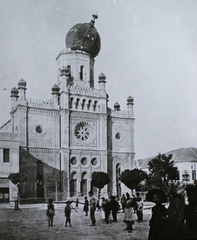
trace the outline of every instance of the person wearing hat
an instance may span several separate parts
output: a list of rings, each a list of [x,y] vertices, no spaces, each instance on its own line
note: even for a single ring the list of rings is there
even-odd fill
[[[84,201],[85,199],[84,204],[83,211],[86,213],[85,216],[88,216],[89,206],[89,202],[86,196],[84,197]]]
[[[48,202],[49,204],[47,206],[47,210],[46,214],[48,219],[48,227],[53,227],[53,218],[55,214],[55,211],[53,203],[53,199],[49,199]]]
[[[149,222],[150,229],[149,230],[148,240],[157,239],[165,239],[162,237],[163,231],[163,222],[165,218],[166,214],[166,209],[162,204],[162,203],[167,201],[167,198],[162,190],[158,189],[153,189],[148,192],[146,196],[146,200],[151,202],[155,203],[155,205],[152,209],[152,214],[151,218]]]
[[[119,209],[119,205],[117,201],[116,202],[116,197],[115,196],[111,196],[110,201],[110,208],[112,211],[112,215],[114,223],[115,222],[117,222],[117,213]]]
[[[127,223],[126,224],[126,228],[124,229],[129,231],[127,232],[132,232],[133,228],[134,220],[134,214],[133,210],[135,203],[134,205],[134,201],[133,198],[131,198],[129,193],[127,191],[126,196],[126,198],[125,213],[123,222]]]
[[[95,216],[96,206],[96,200],[92,197],[90,200],[90,217],[92,224],[89,226],[95,226],[96,222]]]
[[[67,227],[67,223],[69,223],[69,226],[72,227],[71,222],[71,208],[70,204],[73,203],[69,200],[67,201],[66,202],[66,206],[64,211],[66,219],[65,223],[65,227]]]
[[[188,200],[189,205],[186,205],[185,214],[187,230],[188,230],[188,234],[187,238],[190,239],[197,239],[197,187],[196,185],[190,186],[192,185],[188,186],[187,185],[186,189]]]
[[[165,221],[164,224],[164,235],[163,233],[164,239],[170,239],[168,240],[175,239],[185,239],[185,229],[186,227],[184,222],[185,216],[185,202],[184,197],[181,193],[173,192],[170,195],[170,203],[168,208],[167,208]]]

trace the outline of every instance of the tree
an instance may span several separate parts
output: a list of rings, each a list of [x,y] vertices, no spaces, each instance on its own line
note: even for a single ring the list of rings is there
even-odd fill
[[[177,166],[176,168],[172,159],[172,154],[167,155],[159,153],[157,156],[148,163],[149,167],[149,173],[147,183],[148,186],[152,188],[161,188],[161,187],[169,182],[169,180],[178,180],[179,178],[179,174]]]
[[[98,188],[99,190],[98,197],[100,200],[100,196],[101,190],[106,184],[110,183],[110,179],[108,174],[104,172],[94,172],[92,175],[92,184],[93,186]]]
[[[146,180],[147,176],[146,172],[142,171],[144,170],[136,169],[131,170],[127,169],[121,173],[120,177],[120,181],[126,185],[127,187],[133,191],[133,189],[140,190],[140,188],[143,182]]]
[[[20,190],[19,190],[21,185],[25,184],[27,182],[27,178],[25,174],[23,173],[17,172],[19,173],[13,173],[9,174],[8,179],[12,181],[13,185],[14,183],[18,188],[18,198],[19,196]]]

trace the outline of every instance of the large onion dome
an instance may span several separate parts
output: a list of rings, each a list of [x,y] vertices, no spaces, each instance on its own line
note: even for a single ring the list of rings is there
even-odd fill
[[[99,54],[101,47],[101,43],[100,36],[95,27],[94,28],[95,19],[99,17],[96,15],[92,15],[93,17],[93,21],[92,19],[90,23],[79,23],[73,26],[68,32],[66,36],[66,46],[67,48],[71,48],[71,50],[80,50],[88,53],[94,58]]]

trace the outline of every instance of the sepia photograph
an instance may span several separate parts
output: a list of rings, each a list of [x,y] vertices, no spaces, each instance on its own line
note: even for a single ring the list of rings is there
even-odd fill
[[[146,240],[197,239],[197,52],[197,0],[191,0],[5,0],[0,0],[0,187],[0,240],[51,240],[58,239],[79,240],[83,239],[92,240]]]

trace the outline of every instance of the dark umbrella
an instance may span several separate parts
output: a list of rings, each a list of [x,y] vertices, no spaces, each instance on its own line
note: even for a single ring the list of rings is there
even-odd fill
[[[157,194],[159,197],[161,202],[163,203],[167,202],[167,197],[163,190],[159,189],[153,189],[149,191],[146,195],[146,200],[152,202],[153,202],[153,195]]]

